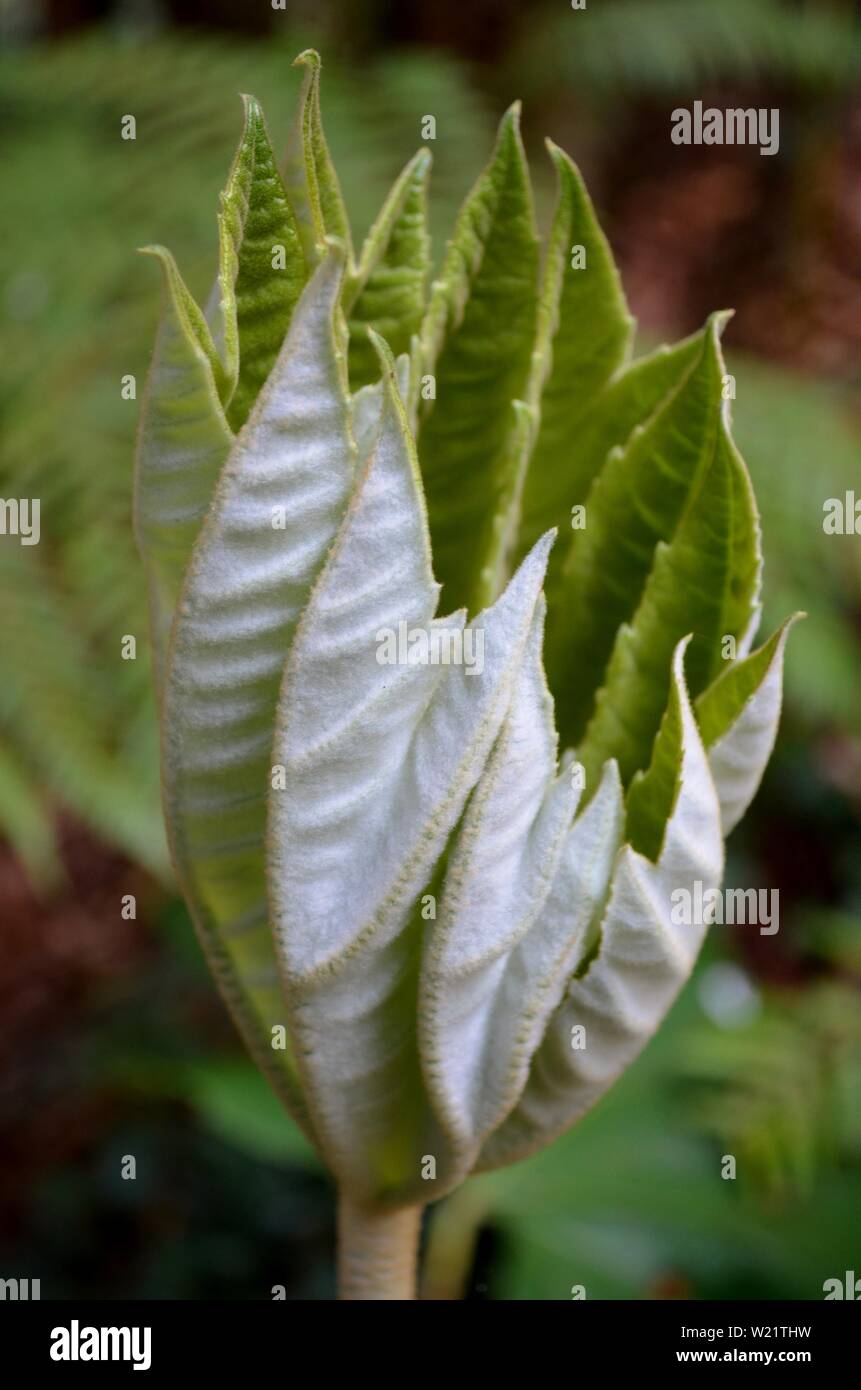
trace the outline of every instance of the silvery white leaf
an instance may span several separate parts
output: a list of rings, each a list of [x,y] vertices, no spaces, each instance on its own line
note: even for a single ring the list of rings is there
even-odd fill
[[[285,1010],[268,923],[263,844],[275,706],[286,652],[310,589],[340,523],[353,482],[355,463],[334,328],[343,257],[333,248],[304,292],[277,362],[230,454],[191,558],[172,634],[165,691],[163,752],[166,820],[178,874],[214,971],[260,1065],[296,1112],[304,1113],[289,1052],[272,1048],[271,1027],[285,1024]]]
[[[784,655],[787,638],[791,625],[791,620],[780,629],[759,684],[725,732],[708,747],[708,760],[720,802],[723,834],[727,836],[743,817],[757,791],[774,746],[781,713]]]
[[[621,835],[623,812],[621,786],[615,764],[608,764],[594,798],[570,826],[570,800],[562,844],[557,847],[551,882],[542,882],[543,902],[514,942],[502,940],[496,956],[486,946],[484,960],[468,948],[459,962],[457,949],[449,951],[436,981],[423,983],[423,998],[431,993],[432,1032],[425,1049],[440,1108],[457,1137],[458,1148],[471,1168],[483,1144],[517,1104],[526,1086],[535,1053],[580,961],[605,904],[610,875]],[[550,789],[557,814],[570,784],[565,772]],[[462,917],[456,926],[462,939],[480,931],[476,920]]]
[[[433,1099],[460,1153],[474,1158],[479,1139],[501,1120],[519,1093],[512,1057],[525,1015],[535,1009],[541,974],[530,972],[533,936],[549,951],[541,915],[555,878],[578,796],[567,773],[556,778],[556,738],[551,701],[541,665],[544,599],[538,607],[508,714],[466,812],[451,854],[437,921],[428,932],[420,989],[422,1055]],[[566,926],[573,932],[573,913]]]
[[[549,1142],[590,1108],[637,1055],[658,1026],[692,968],[704,934],[704,925],[677,926],[672,923],[673,892],[684,889],[693,894],[698,879],[707,891],[720,883],[723,861],[719,806],[708,764],[686,691],[682,666],[685,643],[680,643],[673,659],[673,683],[681,714],[682,739],[679,790],[656,864],[626,844],[618,853],[596,953],[578,979],[576,974],[551,1019],[517,1107],[485,1145],[477,1167],[492,1168],[524,1156]],[[585,1030],[585,1047],[571,1045],[582,1039],[571,1031],[579,1025]]]
[[[423,1096],[414,1047],[417,933],[408,929],[415,901],[427,883],[502,723],[531,628],[551,538],[537,544],[496,604],[469,626],[484,636],[483,666],[381,663],[381,633],[418,632],[463,636],[464,615],[434,621],[438,587],[432,579],[428,539],[414,449],[390,363],[379,434],[335,545],[302,617],[288,663],[278,710],[274,757],[285,769],[286,792],[270,797],[269,870],[273,916],[305,1090],[311,1102],[316,1131],[335,1174],[366,1201],[420,1186],[419,1160],[435,1127]]]

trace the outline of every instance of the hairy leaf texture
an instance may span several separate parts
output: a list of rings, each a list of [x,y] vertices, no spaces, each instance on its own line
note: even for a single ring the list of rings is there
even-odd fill
[[[674,654],[671,695],[650,771],[657,775],[662,762],[671,770],[674,795],[667,820],[661,798],[644,792],[628,830],[637,844],[624,843],[615,859],[599,927],[597,947],[582,972],[575,969],[534,1056],[527,1083],[515,1108],[486,1144],[479,1163],[483,1169],[512,1161],[547,1143],[589,1108],[633,1059],[656,1028],[691,970],[705,930],[702,926],[672,926],[671,893],[699,881],[707,888],[718,886],[723,862],[719,804],[685,686],[682,664],[683,643]],[[643,850],[657,828],[661,839],[654,859]]]
[[[434,379],[435,398],[424,402],[418,440],[436,567],[448,606],[462,605],[473,613],[493,596],[491,566],[516,474],[516,456],[511,437],[515,419],[514,402],[525,397],[535,325],[538,247],[527,165],[519,131],[519,107],[514,105],[502,120],[492,159],[462,207],[439,279],[435,282],[421,337],[421,371]]]
[[[164,305],[140,415],[135,476],[135,532],[146,565],[150,596],[151,624],[157,680],[161,684],[167,641],[189,555],[233,438],[218,395],[225,379],[206,322],[185,287],[170,253],[158,246],[145,249],[160,260],[165,274]]]
[[[788,623],[754,651],[762,575],[758,513],[746,469],[732,438],[720,340],[725,313],[676,346],[630,361],[632,325],[610,251],[574,163],[551,143],[560,193],[541,267],[517,105],[504,116],[489,164],[466,199],[430,292],[426,150],[404,167],[355,261],[344,203],[322,130],[317,54],[297,59],[306,72],[282,182],[258,104],[246,97],[245,133],[220,207],[220,273],[208,316],[193,303],[169,254],[157,247],[167,290],[140,427],[136,485],[136,532],[148,572],[159,683],[165,818],[176,872],[216,978],[257,1062],[352,1200],[367,1209],[422,1204],[476,1172],[509,1163],[547,1144],[600,1098],[653,1034],[693,967],[706,925],[678,926],[671,913],[674,893],[720,885],[726,837],[753,798],[776,738]],[[290,251],[279,272],[266,252],[276,238]],[[31,853],[40,853],[37,811],[31,812]]]
[[[416,1110],[415,1079],[403,1064],[415,1029],[414,1008],[404,1010],[401,992],[414,984],[411,908],[445,846],[502,720],[539,594],[548,543],[540,544],[495,606],[475,620],[484,634],[484,664],[480,672],[456,665],[409,664],[395,669],[378,661],[379,633],[405,622],[410,629],[462,628],[465,614],[435,621],[437,600],[414,450],[389,360],[380,429],[328,563],[310,598],[287,663],[276,729],[275,758],[286,767],[285,793],[270,797],[270,874],[276,929],[300,1057],[310,1094],[321,1099],[314,1119],[334,1169],[354,1191],[377,1200],[417,1180],[427,1129],[419,1112],[411,1145],[407,1120]]]
[[[227,410],[232,429],[241,428],[276,358],[308,273],[297,222],[279,174],[260,105],[252,97],[244,96],[245,127],[221,203],[219,216],[220,260],[218,281],[214,293],[213,313],[231,387]]]
[[[403,170],[368,235],[354,276],[345,288],[345,305],[349,318],[350,341],[349,374],[353,391],[378,379],[379,361],[367,331],[370,327],[382,336],[395,354],[409,351],[422,323],[426,302],[431,258],[430,239],[427,227],[427,186],[431,163],[430,151],[419,151]]]
[[[354,448],[348,426],[343,364],[338,358],[334,323],[343,264],[342,254],[332,248],[306,290],[274,370],[229,457],[191,557],[172,634],[164,699],[163,749],[166,815],[177,873],[224,990],[266,1067],[293,1105],[303,1109],[289,1053],[271,1048],[271,1027],[286,1023],[269,925],[264,862],[264,839],[275,707],[285,653],[341,519],[354,476]]]

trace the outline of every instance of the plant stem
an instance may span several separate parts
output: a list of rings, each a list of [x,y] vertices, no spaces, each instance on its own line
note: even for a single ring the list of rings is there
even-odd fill
[[[417,1206],[388,1211],[360,1206],[345,1194],[340,1193],[338,1209],[338,1268],[339,1298],[343,1300],[415,1300],[417,1258],[422,1208]]]
[[[421,1293],[422,1298],[433,1301],[462,1299],[466,1296],[469,1278],[473,1267],[479,1230],[492,1209],[489,1186],[473,1179],[435,1207],[426,1245]]]

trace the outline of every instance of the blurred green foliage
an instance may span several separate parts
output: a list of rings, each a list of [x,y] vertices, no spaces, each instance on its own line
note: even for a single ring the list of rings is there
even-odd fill
[[[574,91],[587,92],[593,99],[627,93],[701,95],[707,83],[767,80],[814,94],[843,89],[861,70],[856,18],[852,5],[839,1],[795,4],[780,0],[615,0],[571,13],[568,6],[541,6],[516,57],[518,71],[526,71],[533,83],[564,80]]]
[[[802,718],[808,729],[827,722],[861,733],[861,644],[858,625],[861,614],[861,543],[856,535],[833,536],[823,532],[824,502],[857,488],[861,477],[861,437],[850,411],[846,392],[730,352],[728,367],[736,379],[737,398],[732,404],[735,437],[749,466],[761,514],[766,582],[762,631],[771,631],[781,613],[802,609],[809,619],[797,626],[787,661],[786,699],[792,713]]]

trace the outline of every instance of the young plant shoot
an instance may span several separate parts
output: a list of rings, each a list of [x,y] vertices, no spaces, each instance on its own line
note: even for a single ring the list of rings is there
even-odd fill
[[[426,211],[431,152],[423,147],[400,175],[358,255],[321,124],[318,55],[306,51],[297,121],[280,170],[258,102],[246,96],[244,132],[218,209],[219,273],[205,310],[193,301],[169,252],[149,246],[164,272],[164,303],[139,430],[135,529],[148,576],[161,729],[165,817],[176,873],[215,978],[253,1057],[332,1173],[339,1190],[340,1283],[344,1299],[412,1298],[422,1209],[476,1173],[512,1163],[551,1142],[601,1097],[654,1033],[693,966],[705,926],[673,921],[673,893],[720,886],[726,838],[753,798],[776,737],[787,624],[754,649],[761,578],[759,523],[750,478],[731,436],[719,313],[680,344],[631,360],[633,326],[612,257],[574,163],[551,143],[559,195],[545,247],[539,245],[516,104],[503,116],[492,157],[463,205],[433,283]]]

